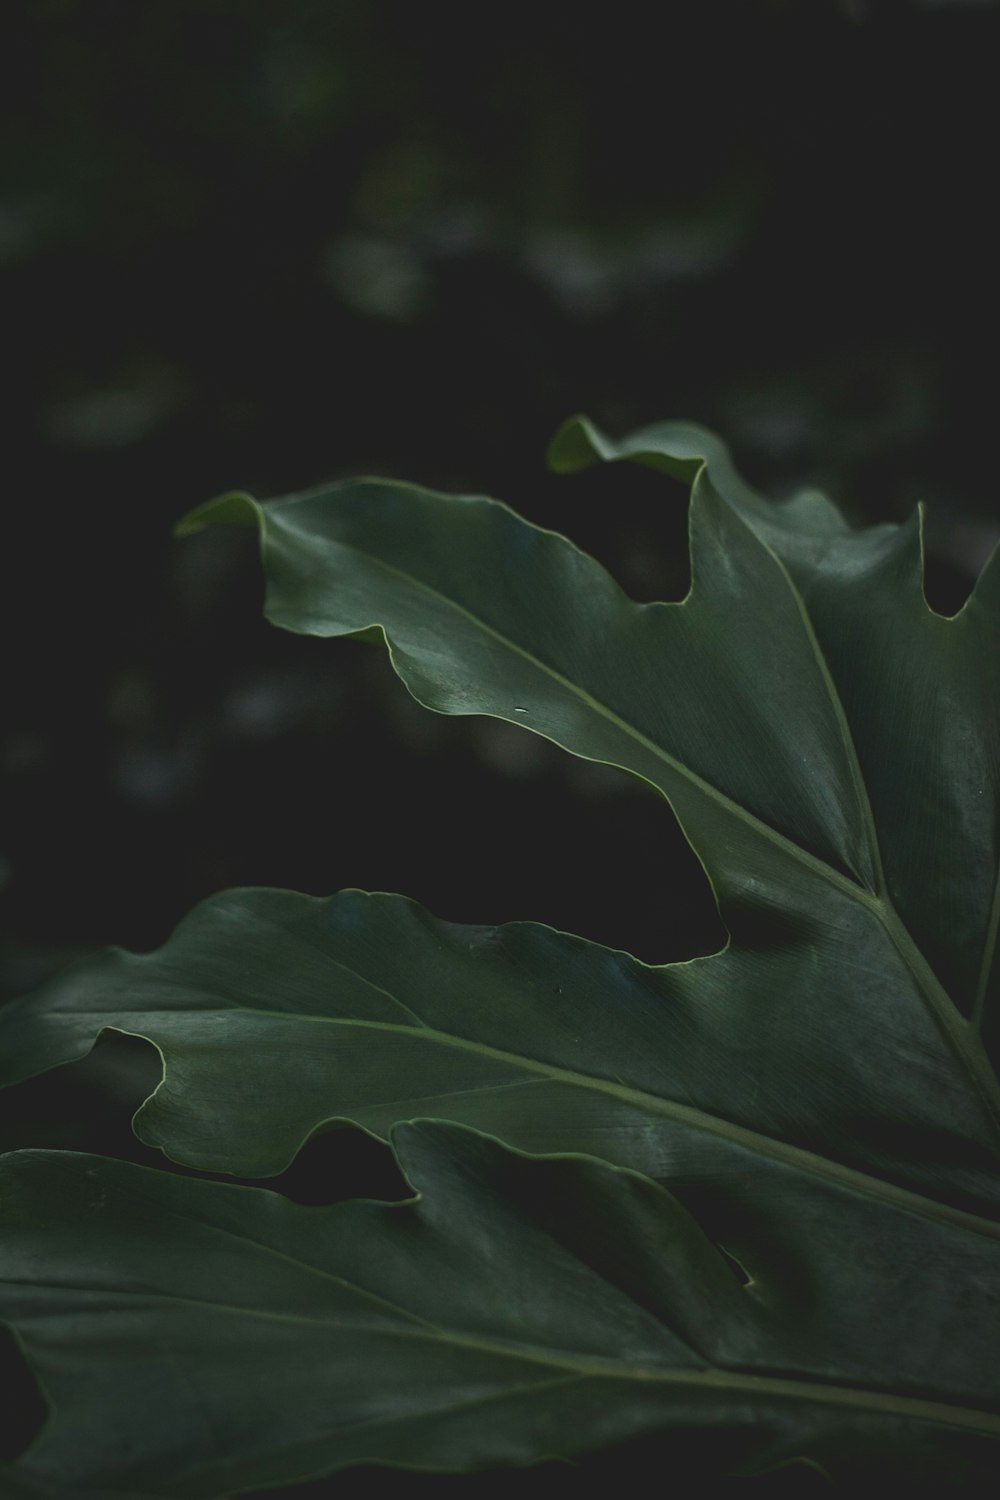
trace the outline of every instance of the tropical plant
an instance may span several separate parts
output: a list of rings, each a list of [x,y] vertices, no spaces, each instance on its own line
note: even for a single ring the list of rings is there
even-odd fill
[[[340,483],[266,504],[232,493],[190,514],[181,531],[234,522],[259,531],[270,620],[291,632],[382,638],[409,693],[438,713],[496,715],[644,780],[668,801],[709,876],[729,938],[717,954],[660,967],[540,925],[450,926],[401,896],[346,891],[326,900],[265,888],[227,892],[201,903],[159,952],[91,958],[0,1015],[7,1082],[83,1057],[107,1028],[148,1038],[163,1057],[163,1080],[133,1121],[137,1136],[187,1168],[248,1178],[279,1174],[314,1132],[343,1119],[391,1142],[414,1197],[305,1208],[271,1191],[71,1152],[19,1151],[4,1157],[0,1305],[51,1407],[47,1423],[10,1474],[11,1493],[213,1497],[297,1482],[364,1461],[443,1471],[522,1465],[661,1433],[665,1452],[696,1451],[705,1473],[760,1474],[799,1459],[840,1478],[867,1470],[981,1477],[1000,1457],[1000,1086],[1000,969],[996,957],[1000,894],[1000,557],[995,555],[960,613],[945,619],[924,602],[920,519],[857,531],[817,492],[772,504],[742,483],[718,440],[691,425],[661,424],[617,445],[579,418],[558,433],[550,457],[558,470],[629,458],[690,481],[691,592],[681,604],[634,604],[590,557],[496,502],[375,480]]]

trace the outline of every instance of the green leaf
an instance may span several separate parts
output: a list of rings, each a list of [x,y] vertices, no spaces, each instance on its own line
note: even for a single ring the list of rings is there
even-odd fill
[[[661,968],[533,924],[464,929],[439,922],[403,898],[347,892],[326,901],[274,891],[229,892],[199,906],[158,953],[93,959],[0,1015],[0,1053],[8,1082],[83,1055],[107,1026],[149,1038],[164,1055],[164,1081],[136,1118],[137,1133],[187,1165],[250,1176],[280,1172],[313,1130],[346,1118],[381,1136],[418,1113],[469,1126],[529,1152],[580,1152],[661,1180],[743,1268],[776,1319],[736,1364],[996,1412],[998,1392],[979,1332],[994,1328],[1000,1273],[998,867],[1000,863],[1000,560],[995,558],[954,620],[934,615],[923,598],[920,524],[853,532],[825,498],[810,495],[773,507],[737,479],[721,446],[694,428],[660,427],[619,446],[578,422],[555,441],[556,466],[629,456],[691,479],[692,592],[681,605],[635,605],[592,559],[498,504],[377,481],[339,484],[264,506],[237,494],[196,511],[182,529],[229,521],[259,528],[270,618],[286,628],[319,635],[382,634],[397,671],[416,698],[441,713],[493,713],[642,778],[667,798],[711,878],[730,937],[720,954]],[[826,1405],[816,1419],[815,1451],[869,1431],[859,1412],[832,1417]],[[537,1458],[562,1418],[544,1403],[523,1416]],[[876,1448],[911,1445],[914,1424],[879,1422]],[[767,1447],[771,1408],[763,1397],[740,1407]]]
[[[550,464],[565,473],[599,461],[632,460],[686,480],[703,470],[725,502],[783,562],[807,611],[843,709],[877,833],[886,896],[930,966],[962,1011],[982,1028],[995,1062],[1000,1054],[1000,966],[996,958],[1000,918],[1000,773],[996,748],[1000,738],[1000,553],[995,555],[958,619],[944,619],[928,608],[923,597],[921,512],[906,526],[881,525],[854,533],[825,496],[808,491],[779,506],[754,493],[737,475],[723,443],[694,424],[658,423],[616,444],[583,417],[566,422],[550,446]]]
[[[363,919],[352,896],[327,909],[281,894],[225,897],[196,913],[157,959],[112,958],[70,977],[8,1019],[6,1054],[20,1076],[83,1052],[103,1024],[138,1031],[165,1051],[167,1079],[139,1119],[142,1135],[190,1164],[249,1174],[279,1171],[312,1128],[343,1115],[382,1133],[415,1107],[491,1130],[528,1149],[581,1149],[661,1177],[706,1150],[721,1171],[744,1152],[838,1180],[845,1170],[877,1180],[871,1192],[915,1192],[951,1209],[996,1216],[999,1089],[977,1025],[996,989],[997,791],[996,562],[959,618],[944,621],[925,608],[916,576],[894,567],[858,598],[872,556],[909,557],[916,534],[836,532],[845,551],[818,613],[826,645],[791,571],[755,527],[756,510],[710,483],[711,466],[697,469],[692,500],[693,593],[682,605],[634,605],[592,559],[496,503],[378,482],[346,483],[263,507],[236,495],[197,511],[185,528],[241,519],[260,526],[270,618],[289,628],[327,635],[383,627],[397,671],[420,700],[444,712],[494,712],[642,775],[667,795],[717,888],[732,941],[719,956],[661,970],[534,928],[450,938],[399,903],[376,899]],[[771,526],[798,537],[807,521]]]
[[[992,1117],[909,976],[846,901],[826,908],[826,925],[796,912],[761,945],[734,943],[710,959],[658,968],[533,923],[477,928],[441,922],[402,897],[346,892],[324,900],[288,892],[246,890],[213,897],[191,912],[162,950],[143,956],[117,952],[91,960],[0,1015],[0,1038],[8,1064],[24,1074],[85,1054],[105,1026],[148,1038],[165,1057],[165,1078],[135,1119],[139,1137],[189,1166],[247,1176],[280,1173],[316,1126],[343,1116],[384,1137],[395,1122],[419,1112],[468,1124],[529,1150],[580,1150],[663,1179],[690,1172],[760,1178],[780,1168],[1000,1237],[1000,1204]]]
[[[755,497],[719,461],[696,468],[691,502],[692,593],[682,605],[634,605],[595,562],[556,535],[528,526],[502,505],[476,497],[457,499],[378,481],[338,485],[263,507],[234,495],[194,512],[186,529],[236,518],[258,522],[267,581],[267,614],[285,628],[323,636],[383,627],[396,669],[418,701],[445,713],[491,713],[543,734],[576,753],[628,769],[664,792],[726,905],[796,907],[809,887],[822,907],[827,886],[866,902],[961,1048],[964,1034],[953,1016],[974,1017],[995,1041],[999,846],[997,742],[1000,730],[995,664],[1000,654],[1000,563],[996,557],[961,616],[951,622],[933,614],[922,599],[919,527],[883,527],[852,534],[827,501],[809,495],[781,509]],[[926,878],[930,865],[954,872],[945,890]]]
[[[156,1496],[205,1497],[288,1482],[366,1460],[456,1470],[570,1456],[645,1433],[709,1430],[699,1452],[700,1472],[754,1472],[797,1457],[853,1465],[901,1447],[949,1477],[972,1477],[997,1459],[1000,1415],[972,1405],[965,1389],[970,1362],[994,1405],[1000,1397],[994,1358],[1000,1313],[973,1327],[959,1359],[945,1331],[963,1310],[965,1281],[988,1274],[987,1243],[951,1229],[919,1229],[925,1254],[945,1257],[960,1275],[918,1335],[889,1304],[879,1330],[911,1345],[912,1388],[889,1391],[831,1358],[821,1379],[787,1355],[797,1312],[795,1290],[777,1276],[744,1288],[697,1225],[669,1194],[643,1178],[582,1158],[526,1159],[473,1132],[425,1122],[396,1129],[397,1156],[420,1199],[399,1205],[358,1201],[322,1209],[305,1209],[269,1192],[184,1179],[105,1159],[58,1153],[15,1152],[0,1165],[5,1234],[0,1251],[0,1315],[12,1323],[53,1404],[52,1418],[19,1467],[29,1483],[145,1490]],[[917,1262],[909,1269],[924,1290],[929,1272]],[[732,1435],[721,1447],[710,1431],[719,1426]]]

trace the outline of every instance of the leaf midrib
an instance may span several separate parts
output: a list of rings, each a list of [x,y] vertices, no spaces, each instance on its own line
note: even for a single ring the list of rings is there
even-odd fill
[[[716,1366],[687,1368],[656,1363],[630,1364],[624,1358],[592,1358],[539,1345],[516,1344],[459,1332],[440,1324],[371,1327],[333,1319],[230,1304],[173,1293],[112,1288],[79,1287],[71,1283],[44,1282],[45,1288],[121,1300],[137,1298],[207,1308],[219,1313],[317,1328],[329,1328],[441,1344],[507,1361],[563,1371],[580,1380],[606,1380],[717,1391],[754,1399],[771,1398],[842,1406],[885,1415],[971,1429],[1000,1438],[1000,1415],[994,1412],[930,1399],[904,1396],[862,1386],[842,1385],[816,1377],[784,1378]],[[19,1280],[6,1283],[38,1290],[40,1282]],[[523,1386],[496,1392],[495,1400],[507,1399]],[[525,1389],[538,1390],[533,1381]]]
[[[424,1025],[409,1026],[393,1022],[330,1016],[244,1005],[222,1007],[226,1012],[303,1024],[349,1028],[390,1034],[483,1057],[536,1075],[554,1083],[605,1094],[638,1109],[668,1118],[721,1137],[733,1144],[912,1212],[1000,1241],[1000,1224],[977,1214],[948,1205],[839,1162],[678,1101],[592,1075],[579,1072]],[[345,1112],[348,1118],[358,1117],[375,1105],[363,1104]],[[158,1097],[159,1087],[136,1115],[137,1122]],[[162,1087],[168,1083],[169,1066],[165,1060]],[[146,1023],[155,1012],[144,1012],[141,1019]],[[171,1019],[171,1011],[159,1013]]]

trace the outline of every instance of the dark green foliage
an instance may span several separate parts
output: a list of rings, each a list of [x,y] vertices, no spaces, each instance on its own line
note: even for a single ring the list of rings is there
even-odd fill
[[[136,1116],[136,1134],[185,1167],[252,1178],[280,1173],[314,1132],[346,1119],[391,1142],[416,1199],[304,1209],[267,1190],[210,1183],[81,1154],[25,1151],[5,1158],[1,1304],[54,1410],[16,1470],[18,1485],[210,1499],[374,1461],[445,1470],[527,1464],[653,1434],[697,1448],[704,1472],[755,1474],[803,1458],[842,1478],[865,1472],[982,1478],[1000,1453],[1000,1229],[997,928],[1000,915],[1000,557],[995,555],[960,614],[945,620],[924,603],[919,522],[856,532],[815,492],[775,506],[746,488],[715,439],[693,427],[663,424],[616,445],[582,420],[561,430],[550,457],[560,470],[629,457],[692,482],[692,591],[682,604],[635,605],[591,558],[495,502],[378,481],[348,482],[263,505],[236,493],[192,513],[182,530],[233,522],[259,530],[271,621],[296,633],[383,638],[410,693],[438,713],[491,713],[639,778],[669,802],[711,880],[729,937],[718,954],[661,968],[534,923],[475,929],[442,923],[405,898],[348,891],[326,901],[275,890],[232,891],[201,904],[157,953],[93,958],[0,1015],[7,1083],[85,1055],[106,1028],[148,1038],[163,1056],[164,1080]]]

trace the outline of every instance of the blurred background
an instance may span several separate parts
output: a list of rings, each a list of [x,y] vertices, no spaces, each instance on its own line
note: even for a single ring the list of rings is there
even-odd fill
[[[0,297],[3,371],[5,668],[0,736],[0,992],[10,997],[97,944],[158,945],[193,901],[230,884],[286,885],[322,895],[346,885],[405,891],[453,921],[537,918],[660,961],[709,950],[722,936],[703,875],[665,809],[620,775],[576,762],[512,726],[431,716],[410,701],[377,648],[285,637],[260,621],[261,585],[252,538],[236,531],[174,542],[170,527],[188,508],[230,486],[268,497],[358,471],[495,494],[597,553],[635,598],[680,597],[686,588],[685,494],[647,472],[611,469],[568,480],[546,475],[544,446],[563,417],[584,409],[617,434],[655,418],[691,416],[726,436],[747,476],[778,496],[806,483],[826,486],[856,520],[896,519],[928,501],[931,599],[954,610],[1000,529],[994,479],[998,234],[995,217],[999,8],[960,0],[700,0],[664,7],[654,36],[648,7],[490,6],[398,0],[7,0],[0,21]],[[83,1103],[72,1134],[55,1118],[73,1096],[66,1078],[4,1100],[0,1139],[11,1144],[79,1143],[120,1127],[156,1060],[119,1042],[69,1073]]]
[[[665,810],[622,776],[575,762],[511,725],[435,717],[412,704],[377,648],[286,637],[260,621],[261,582],[251,537],[234,531],[175,542],[170,527],[190,506],[234,485],[267,497],[350,473],[373,472],[496,495],[596,552],[636,598],[679,596],[686,586],[685,494],[652,474],[614,469],[566,480],[545,473],[544,446],[561,419],[582,408],[618,434],[654,418],[690,416],[721,431],[749,477],[778,496],[806,483],[826,486],[857,520],[900,518],[921,498],[930,504],[931,593],[942,609],[956,608],[999,529],[994,483],[998,7],[986,3],[740,0],[671,6],[655,36],[640,8],[295,0],[11,0],[3,7],[0,256],[4,389],[6,666],[0,734],[3,993],[23,991],[66,958],[105,942],[152,947],[199,897],[231,884],[285,885],[320,894],[348,885],[407,891],[450,920],[538,918],[661,961],[709,949],[721,935],[702,874]]]

